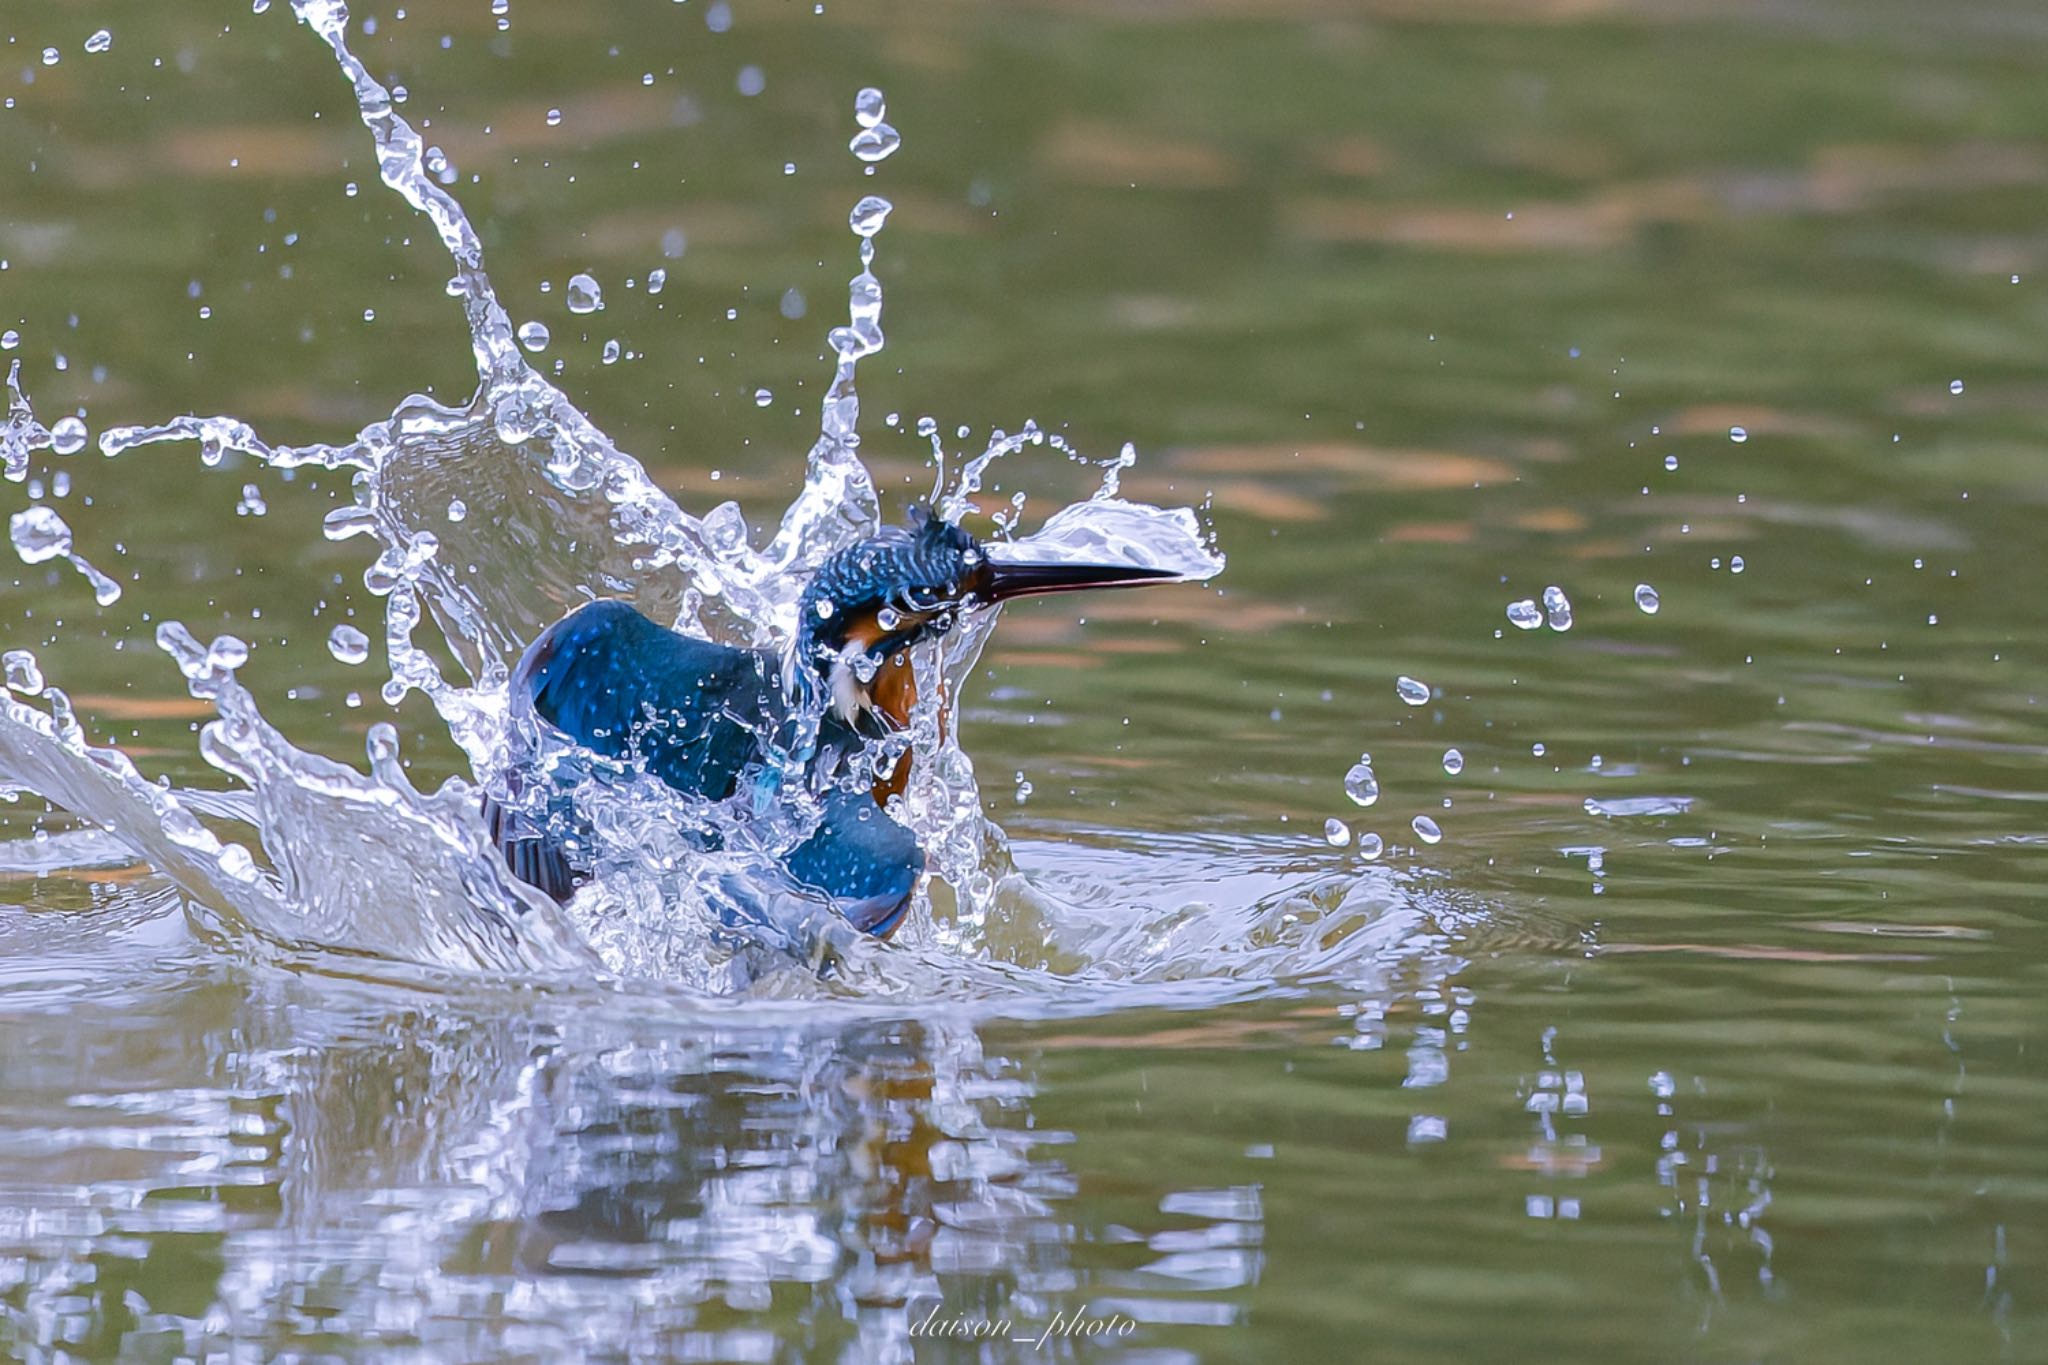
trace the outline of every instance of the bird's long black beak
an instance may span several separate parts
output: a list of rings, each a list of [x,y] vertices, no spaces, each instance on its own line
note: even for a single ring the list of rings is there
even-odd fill
[[[1021,597],[1096,588],[1129,587],[1179,580],[1184,576],[1174,571],[1133,565],[988,560],[982,583],[976,586],[984,601],[998,603]]]

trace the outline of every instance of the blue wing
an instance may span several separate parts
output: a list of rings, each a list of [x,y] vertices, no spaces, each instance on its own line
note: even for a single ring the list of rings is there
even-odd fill
[[[837,791],[826,797],[819,827],[784,860],[792,878],[833,898],[841,914],[861,930],[885,938],[895,929],[908,905],[926,860],[911,831],[884,813],[870,793]]]

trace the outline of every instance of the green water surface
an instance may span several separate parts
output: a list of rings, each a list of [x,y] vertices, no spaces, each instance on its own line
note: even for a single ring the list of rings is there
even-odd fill
[[[920,415],[965,452],[1032,417],[1099,458],[1135,442],[1132,495],[1204,506],[1231,564],[1215,586],[1027,606],[1001,625],[962,731],[1023,868],[1105,914],[1137,896],[1230,902],[1359,868],[1321,835],[1332,815],[1393,845],[1382,861],[1430,931],[1311,979],[1258,980],[1215,1002],[1064,1013],[677,1016],[505,988],[410,988],[256,965],[196,936],[146,867],[10,877],[0,924],[0,1350],[23,1359],[971,1359],[1932,1362],[2048,1359],[2048,938],[2040,882],[2048,867],[2048,10],[2016,0],[1467,0],[901,3],[512,0],[417,0],[358,8],[355,47],[449,159],[513,319],[545,322],[566,392],[694,511],[731,497],[767,527],[798,488],[853,261],[846,209],[868,191],[896,205],[878,244],[888,349],[861,367],[868,454],[892,506],[930,486]],[[287,7],[83,0],[0,8],[0,318],[42,420],[81,410],[91,427],[233,412],[276,441],[343,440],[418,389],[458,402],[474,381],[445,255],[377,174],[345,83]],[[183,785],[220,785],[191,733],[205,713],[149,639],[164,617],[252,641],[246,681],[294,741],[359,764],[382,675],[329,657],[331,626],[378,621],[363,545],[317,535],[348,486],[164,448],[38,461],[32,478],[126,595],[104,611],[63,561],[0,572],[0,641],[33,649],[99,739]],[[1041,449],[1001,471],[1035,518],[1092,488],[1094,476]],[[859,87],[881,86],[905,145],[868,178],[845,149]],[[396,716],[421,783],[459,770],[459,755],[417,696]],[[1557,583],[1575,605],[1571,630],[1517,630],[1505,609]],[[936,1302],[944,1320],[1014,1324],[994,1342],[910,1336]],[[1341,778],[1369,750],[1385,794],[1361,811]],[[607,307],[571,315],[564,282],[590,270]],[[1119,1325],[1031,1344],[1062,1313]]]

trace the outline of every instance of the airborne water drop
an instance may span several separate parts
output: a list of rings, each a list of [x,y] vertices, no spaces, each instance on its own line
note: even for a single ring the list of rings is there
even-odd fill
[[[601,288],[592,275],[580,271],[569,279],[566,289],[566,304],[570,312],[581,315],[591,313],[604,307]]]
[[[1562,589],[1555,584],[1545,587],[1543,601],[1549,625],[1552,630],[1561,632],[1570,630],[1573,623],[1571,604]]]
[[[344,623],[335,626],[329,634],[328,645],[329,652],[337,661],[350,665],[357,665],[366,661],[369,655],[369,640],[366,634],[355,626]]]

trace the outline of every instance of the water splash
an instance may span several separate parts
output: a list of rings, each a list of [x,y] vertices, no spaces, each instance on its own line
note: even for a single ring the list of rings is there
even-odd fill
[[[448,289],[464,311],[479,383],[459,406],[415,394],[341,444],[273,445],[235,416],[193,416],[102,431],[99,449],[112,458],[165,442],[194,443],[209,468],[233,453],[273,467],[350,471],[355,498],[325,518],[330,539],[369,537],[378,550],[363,580],[384,601],[385,700],[424,693],[468,758],[474,776],[422,794],[406,781],[391,727],[371,729],[367,773],[302,752],[265,720],[234,676],[248,652],[228,636],[204,646],[174,622],[158,633],[193,693],[218,712],[202,736],[202,755],[246,792],[175,794],[144,781],[124,755],[87,746],[58,691],[42,712],[11,696],[0,700],[0,771],[106,829],[173,879],[207,927],[256,938],[278,952],[587,979],[608,971],[712,990],[1030,1000],[1041,1011],[1063,991],[1156,986],[1120,999],[1178,999],[1191,972],[1209,982],[1210,999],[1269,989],[1276,978],[1331,972],[1430,935],[1435,918],[1384,872],[1298,873],[1280,849],[1268,873],[1231,872],[1262,887],[1249,903],[1212,907],[1173,888],[1201,886],[1199,846],[1161,836],[1141,879],[1093,883],[1017,874],[1004,833],[985,818],[972,762],[941,720],[940,701],[962,690],[996,615],[982,612],[914,659],[922,698],[906,731],[875,760],[915,759],[897,812],[926,842],[933,871],[911,925],[891,948],[814,923],[805,970],[777,977],[747,945],[719,947],[714,903],[728,880],[758,868],[790,830],[726,828],[727,849],[707,856],[685,837],[692,824],[720,819],[638,773],[591,766],[573,777],[595,824],[596,883],[562,909],[508,877],[477,817],[477,785],[497,783],[517,736],[506,702],[507,660],[566,609],[594,595],[624,598],[681,631],[738,644],[779,649],[794,633],[797,590],[820,561],[879,526],[879,500],[860,455],[858,365],[884,348],[882,284],[873,271],[889,201],[867,195],[848,216],[859,259],[844,323],[828,333],[835,360],[802,490],[760,547],[732,503],[692,517],[527,361],[527,347],[487,278],[479,239],[423,142],[347,44],[347,9],[336,0],[294,0],[296,16],[324,41],[353,90],[383,183],[427,219],[455,267]],[[1128,446],[1104,462],[1101,490],[994,552],[1089,561],[1110,557],[1204,579],[1223,567],[1212,538],[1190,510],[1152,508],[1120,497],[1118,477],[1137,457]],[[947,466],[935,421],[923,424],[942,474],[933,501],[950,518],[973,514],[989,465],[1033,446],[1079,455],[1031,421]],[[35,452],[56,445],[13,388],[5,451],[7,477],[23,478]],[[900,145],[878,91],[856,98],[856,156],[877,161]],[[1363,761],[1345,788],[1360,806],[1377,799],[1377,781]],[[370,636],[335,631],[336,658],[368,658]],[[200,818],[247,826],[262,850],[217,837]],[[460,573],[457,566],[517,564],[519,573]],[[1120,910],[1108,918],[1089,909],[1107,896]],[[1010,538],[1022,509],[1013,504],[1001,527]]]
[[[10,538],[17,555],[23,563],[32,565],[62,557],[92,586],[96,602],[103,606],[110,605],[122,596],[121,587],[74,550],[72,530],[60,515],[45,504],[35,504],[21,512],[10,515]]]

